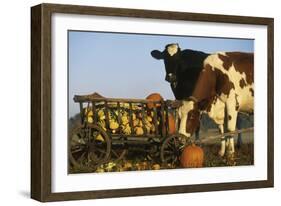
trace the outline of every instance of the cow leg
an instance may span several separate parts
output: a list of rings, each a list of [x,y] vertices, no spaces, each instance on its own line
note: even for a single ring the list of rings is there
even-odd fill
[[[225,136],[222,136],[221,139],[221,148],[219,152],[219,154],[221,157],[224,156],[225,152],[226,145]],[[221,124],[217,127],[219,127],[219,130],[222,135],[224,132],[224,126],[225,125]]]
[[[225,144],[226,148],[229,148],[230,144],[230,140],[231,136],[226,136],[225,139],[226,139],[226,143]]]
[[[200,129],[200,125],[199,125],[195,132],[195,139],[198,140],[199,140],[199,135]]]
[[[181,107],[179,110],[179,111],[180,122],[179,133],[185,135],[186,137],[190,137],[190,134],[187,134],[186,131],[186,125],[187,117],[187,113],[183,112]]]
[[[242,133],[239,133],[238,135],[237,144],[237,148],[241,148],[242,144]],[[238,113],[237,120],[237,128],[238,130],[242,129],[241,121],[242,121],[240,116]]]
[[[235,98],[230,98],[228,102],[226,103],[227,115],[228,115],[227,128],[229,132],[232,132],[236,130],[236,125],[238,112],[236,110],[236,103]],[[229,151],[228,151],[230,155],[234,154],[235,150],[234,145],[234,135],[232,135],[231,137],[230,135],[229,146]]]

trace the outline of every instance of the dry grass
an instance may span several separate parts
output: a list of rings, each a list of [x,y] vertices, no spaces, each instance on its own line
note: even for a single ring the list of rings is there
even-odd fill
[[[70,166],[70,173],[76,173],[99,172],[111,172],[134,171],[147,170],[170,169],[176,169],[181,168],[179,163],[173,165],[169,164],[162,164],[159,159],[151,159],[148,155],[137,152],[129,152],[124,159],[120,160],[115,160],[113,159],[107,163],[99,166],[98,168],[91,168],[85,169],[77,168]],[[216,167],[231,166],[235,166],[254,165],[254,148],[252,143],[247,143],[243,144],[241,148],[236,150],[235,156],[229,157],[226,154],[223,158],[218,155],[218,153],[220,146],[219,144],[208,144],[202,145],[204,152],[204,167]]]

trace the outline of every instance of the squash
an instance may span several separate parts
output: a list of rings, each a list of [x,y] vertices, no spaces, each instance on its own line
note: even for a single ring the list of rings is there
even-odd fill
[[[105,114],[103,110],[99,110],[98,112],[98,116],[100,121],[105,119]]]
[[[160,101],[164,101],[163,100],[162,96],[158,93],[153,93],[149,95],[145,98],[148,100],[156,101],[156,102]],[[158,103],[154,105],[154,103],[152,102],[151,102],[147,103],[148,110],[149,109],[153,109],[156,105],[156,108],[161,107],[161,105],[162,104]]]
[[[87,119],[88,124],[89,123],[93,123],[93,117],[92,116],[88,116]]]
[[[131,134],[131,126],[130,128],[129,124],[125,125],[121,125],[122,131],[123,133],[128,135]]]
[[[85,109],[84,107],[84,114],[87,116],[93,116],[93,110],[92,112],[91,108],[86,107]]]
[[[129,122],[128,117],[125,115],[124,114],[121,118],[122,125],[127,125]]]
[[[115,130],[119,127],[119,125],[116,121],[112,120],[110,120],[110,126],[109,124],[110,129]]]
[[[96,138],[96,140],[103,142],[104,142],[104,139],[100,133]]]
[[[203,166],[204,158],[204,152],[202,148],[193,144],[188,146],[187,146],[184,148],[180,157],[180,162],[182,167],[187,168],[196,168],[201,167]]]
[[[135,127],[134,130],[137,136],[138,135],[143,135],[144,133],[143,128],[141,127]]]
[[[152,167],[153,170],[157,170],[161,169],[161,166],[159,164],[156,164],[152,165]]]

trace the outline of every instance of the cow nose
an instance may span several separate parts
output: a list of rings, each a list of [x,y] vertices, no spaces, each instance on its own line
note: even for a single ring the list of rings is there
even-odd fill
[[[174,77],[173,73],[167,73],[165,80],[169,82],[172,82],[173,77]]]

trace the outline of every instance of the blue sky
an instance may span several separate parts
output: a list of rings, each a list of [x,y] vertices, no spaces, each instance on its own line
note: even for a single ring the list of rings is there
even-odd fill
[[[166,99],[174,99],[170,86],[165,80],[165,75],[164,62],[161,60],[157,60],[151,57],[150,52],[155,49],[162,51],[167,44],[172,43],[178,43],[182,49],[190,49],[202,51],[209,53],[220,51],[237,51],[254,52],[254,40],[238,39],[212,38],[200,37],[178,36],[152,35],[91,32],[69,31],[69,69],[69,88],[69,115],[70,117],[79,112],[79,105],[73,102],[73,97],[76,93],[82,95],[97,92],[106,97],[127,98],[144,98],[151,93],[158,92]]]

